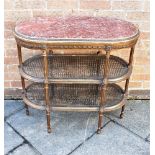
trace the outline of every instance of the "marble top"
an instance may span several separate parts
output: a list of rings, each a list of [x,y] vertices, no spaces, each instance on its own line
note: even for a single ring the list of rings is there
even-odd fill
[[[135,36],[138,32],[138,28],[133,25],[132,23],[122,20],[114,18],[102,17],[74,17],[70,16],[68,17],[38,17],[23,21],[17,23],[15,29],[15,33],[20,36],[28,39],[41,40],[101,40],[106,41],[111,40],[111,41],[128,39]]]

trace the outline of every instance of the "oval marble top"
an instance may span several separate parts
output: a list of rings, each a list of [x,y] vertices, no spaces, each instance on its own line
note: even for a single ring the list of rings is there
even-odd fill
[[[58,40],[76,40],[83,41],[88,40],[113,41],[130,39],[138,34],[138,28],[133,25],[132,23],[122,20],[113,18],[103,17],[37,17],[29,20],[20,22],[16,25],[15,30],[16,35],[27,39],[38,40],[53,40],[51,41]]]

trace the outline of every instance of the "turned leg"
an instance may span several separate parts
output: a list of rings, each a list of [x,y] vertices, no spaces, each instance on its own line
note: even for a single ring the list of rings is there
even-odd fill
[[[102,112],[103,106],[102,108],[103,100],[103,89],[101,85],[100,95],[101,93],[100,97],[101,95],[100,108],[99,106],[98,119],[98,125],[97,134],[101,133],[102,122],[103,116],[103,110]]]
[[[46,115],[47,123],[47,127],[48,133],[51,133],[51,129],[50,120],[50,109],[49,96],[49,89],[48,84],[45,84],[45,95],[46,109]]]
[[[105,87],[107,86],[103,85],[105,86],[101,86],[101,89],[100,94],[101,92],[101,97],[100,106],[98,114],[98,125],[97,134],[101,133],[102,124],[103,120],[103,113],[104,107],[103,106],[105,98]]]
[[[133,58],[135,46],[131,47],[129,59],[129,67],[132,67],[133,62]],[[128,89],[129,83],[130,78],[129,77],[126,81],[125,86],[125,97],[127,98],[128,93]],[[120,118],[123,118],[125,107],[125,105],[123,105],[121,111]]]
[[[50,109],[51,111],[50,106],[49,95],[49,91],[48,76],[48,51],[45,50],[43,54],[44,58],[44,74],[45,82],[44,87],[45,93],[45,97],[46,111],[47,126],[48,133],[51,133],[50,117]]]
[[[18,56],[19,61],[19,65],[23,64],[22,63],[22,59],[21,46],[17,44]],[[21,81],[23,92],[24,94],[25,92],[25,81],[23,77],[21,77]],[[24,105],[25,103],[26,115],[29,115],[29,111],[28,106],[25,102]]]
[[[103,82],[101,86],[100,96],[101,96],[99,111],[99,112],[98,116],[99,114],[98,126],[97,133],[100,133],[101,131],[102,125],[103,115],[104,109],[104,105],[106,101],[106,92],[107,88],[106,90],[108,84],[108,80],[109,66],[109,62],[111,47],[109,46],[105,48],[106,54],[106,58],[104,64],[104,75]]]
[[[98,121],[98,125],[97,134],[100,134],[101,132],[102,123],[103,119],[103,112],[100,112],[99,110]]]
[[[130,79],[127,79],[125,85],[125,97],[127,97],[128,90],[129,80]],[[125,106],[126,105],[123,105],[121,110],[120,119],[122,119],[124,114]]]
[[[52,132],[50,124],[50,112],[46,112],[47,120],[47,125],[48,133],[51,133]]]
[[[23,92],[25,89],[25,81],[23,77],[21,77],[22,86]],[[29,115],[29,111],[28,106],[25,102],[26,115]],[[24,93],[25,93],[25,92],[24,91]]]
[[[99,112],[98,112],[98,129],[97,129],[97,134],[101,133],[102,121],[103,121],[103,112],[102,112],[103,110],[101,111],[102,108],[100,107]],[[99,67],[100,67],[100,61],[99,60],[97,60],[97,74],[99,76]],[[102,90],[101,90],[101,95],[102,95]],[[98,52],[99,54],[100,52]],[[102,104],[100,105],[101,106]],[[102,89],[102,88],[101,88]],[[102,99],[103,100],[103,99]]]

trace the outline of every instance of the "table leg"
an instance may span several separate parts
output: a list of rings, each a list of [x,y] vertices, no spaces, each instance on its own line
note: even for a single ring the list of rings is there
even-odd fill
[[[102,123],[103,119],[103,112],[100,112],[99,110],[99,115],[98,120],[99,118],[98,125],[97,134],[100,134],[101,132]]]
[[[48,133],[51,133],[51,129],[50,120],[50,112],[51,108],[50,110],[49,96],[49,88],[48,84],[45,84],[45,95],[46,109],[46,115],[47,123],[47,127]]]
[[[129,83],[129,79],[127,79],[125,85],[125,99],[127,96]],[[125,107],[125,103],[122,107],[120,117],[122,120],[124,113]]]
[[[21,46],[17,44],[18,56],[19,61],[19,65],[23,64],[22,63],[22,59]],[[21,75],[21,81],[23,92],[24,94],[25,92],[25,80]],[[25,102],[24,105],[25,103],[26,114],[29,115],[29,111],[28,106]]]
[[[132,66],[133,62],[133,58],[135,46],[133,46],[130,51],[129,62],[129,66],[133,67]],[[128,89],[129,83],[130,78],[129,77],[126,81],[125,86],[125,97],[127,98],[128,93]],[[120,118],[122,119],[124,114],[125,106],[126,105],[123,105],[121,111]]]
[[[21,77],[22,86],[23,92],[24,94],[25,92],[25,81],[23,77]],[[25,102],[26,115],[29,115],[29,111],[28,106]]]
[[[44,87],[45,93],[45,97],[46,111],[47,125],[48,134],[49,133],[51,133],[50,118],[50,110],[51,112],[49,97],[49,91],[48,76],[48,51],[44,51],[43,55],[44,57],[44,72],[45,82]]]
[[[103,110],[104,110],[103,106],[105,98],[105,85],[103,86],[101,86],[101,92],[100,90],[101,96],[100,94],[101,98],[100,106],[99,110],[98,115],[98,127],[97,132],[98,134],[101,133],[102,124],[103,120]]]
[[[105,48],[106,54],[106,58],[104,64],[104,77],[103,82],[101,86],[101,92],[100,90],[101,94],[101,99],[99,111],[99,115],[98,126],[97,133],[100,133],[101,131],[102,125],[103,113],[104,109],[104,105],[106,101],[106,90],[108,82],[108,76],[109,68],[109,64],[110,52],[111,48]]]

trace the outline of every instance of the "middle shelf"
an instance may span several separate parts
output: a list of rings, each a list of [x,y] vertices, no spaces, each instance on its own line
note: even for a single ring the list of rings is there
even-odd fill
[[[104,67],[105,55],[93,56],[95,55],[85,55],[77,56],[68,55],[64,56],[60,55],[49,55],[48,58],[48,75],[49,83],[83,83],[87,84],[89,83],[94,84],[98,84],[102,83],[104,76]],[[23,64],[19,66],[20,74],[25,78],[32,81],[42,83],[44,82],[44,59],[43,55],[37,55],[35,56],[30,58],[26,60]],[[116,56],[111,55],[109,61],[109,72],[108,81],[109,83],[113,83],[121,81],[125,79],[130,76],[132,68],[128,64],[125,60]]]

